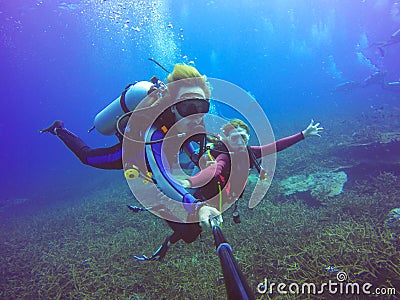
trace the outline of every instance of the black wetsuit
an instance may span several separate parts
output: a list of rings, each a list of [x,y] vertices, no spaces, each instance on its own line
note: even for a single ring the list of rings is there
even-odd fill
[[[57,128],[57,135],[63,142],[79,159],[83,164],[102,169],[111,169],[116,170],[123,169],[122,158],[122,141],[113,146],[105,148],[98,148],[92,149],[87,145],[77,136],[64,128]]]

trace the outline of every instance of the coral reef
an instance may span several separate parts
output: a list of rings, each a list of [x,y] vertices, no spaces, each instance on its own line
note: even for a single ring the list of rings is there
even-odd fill
[[[395,239],[400,237],[400,208],[393,208],[388,214],[385,220],[385,225],[393,234]]]
[[[298,175],[295,175],[281,181],[280,183],[282,192],[286,195],[290,195],[294,194],[298,192],[303,192],[310,191],[311,196],[321,201],[326,198],[336,196],[343,192],[343,187],[347,180],[347,174],[343,171],[338,172],[317,172],[313,173],[308,176],[302,174]]]

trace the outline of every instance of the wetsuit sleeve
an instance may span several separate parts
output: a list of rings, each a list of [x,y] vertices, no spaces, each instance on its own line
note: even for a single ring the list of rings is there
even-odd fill
[[[250,147],[251,149],[254,153],[257,159],[258,158],[275,153],[275,152],[279,152],[295,144],[304,139],[302,132],[301,132],[294,135],[287,137],[281,139],[272,143],[266,145],[260,146],[252,146]]]
[[[201,187],[205,185],[214,178],[219,177],[217,176],[221,175],[222,171],[227,165],[229,161],[229,156],[226,154],[219,154],[216,158],[214,164],[210,165],[195,175],[187,179],[188,180],[190,181],[192,188]]]
[[[96,168],[103,169],[112,169],[117,170],[123,168],[122,159],[122,143],[119,143],[113,146],[105,148],[98,148],[92,149],[87,145],[77,136],[71,132],[64,128],[57,129],[57,135],[64,143],[79,159],[83,164],[89,165]]]

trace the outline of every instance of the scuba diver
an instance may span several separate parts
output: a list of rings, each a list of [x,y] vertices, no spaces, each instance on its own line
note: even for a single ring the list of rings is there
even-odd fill
[[[387,71],[375,71],[374,73],[366,77],[362,82],[360,86],[363,87],[365,87],[375,84],[381,85],[379,86],[384,87],[385,83],[385,78],[387,74]]]
[[[244,189],[247,183],[247,177],[237,177],[232,181],[232,173],[238,173],[247,174],[244,170],[249,168],[248,161],[251,168],[256,168],[260,175],[260,179],[265,179],[265,173],[257,159],[283,150],[308,137],[315,136],[319,136],[323,128],[319,127],[320,123],[316,123],[312,120],[306,129],[294,135],[278,140],[273,143],[261,146],[248,146],[250,135],[250,127],[240,119],[234,119],[223,126],[222,131],[225,137],[219,140],[213,140],[208,154],[203,156],[207,159],[199,160],[203,168],[200,172],[193,176],[179,180],[180,184],[185,188],[195,188],[194,196],[198,199],[202,199],[206,200],[215,199],[216,202],[221,201],[220,206],[224,203],[230,204],[235,202],[233,214],[235,223],[240,223],[240,218],[237,204],[237,200],[242,197]],[[152,256],[135,256],[134,258],[140,261],[157,260],[162,260],[165,256],[171,243],[175,243],[175,236],[173,235],[166,238],[162,244],[155,252]],[[190,239],[186,239],[187,242],[194,242],[201,231],[194,228],[190,232]],[[236,156],[236,162],[241,162],[238,164],[231,164],[231,160],[232,156]],[[214,203],[212,207],[218,207],[218,203]]]
[[[400,92],[400,80],[396,81],[388,82],[384,85],[384,89],[396,92]]]
[[[387,71],[378,71],[380,70],[373,72],[372,74],[368,76],[360,82],[354,81],[349,81],[336,85],[333,89],[334,92],[347,91],[353,90],[357,88],[365,88],[372,85],[379,85],[383,88],[387,88],[386,87],[385,79],[387,74]]]
[[[223,203],[232,203],[241,197],[247,182],[247,178],[240,182],[232,182],[229,175],[234,172],[240,172],[248,167],[257,169],[261,180],[265,180],[266,173],[258,161],[259,158],[281,151],[289,147],[310,136],[319,136],[323,128],[319,127],[320,123],[314,124],[313,119],[306,129],[294,135],[283,138],[269,144],[261,146],[248,146],[250,135],[250,130],[248,125],[239,119],[234,119],[223,126],[222,130],[224,137],[219,141],[215,142],[210,150],[209,156],[213,162],[207,162],[208,166],[204,168],[198,173],[188,178],[181,180],[181,184],[186,188],[200,187],[195,194],[200,198],[204,194],[208,199],[213,196],[209,194],[222,190],[225,185],[230,185],[225,194],[222,194]],[[242,157],[236,160],[241,164],[232,165],[231,162],[232,155]],[[248,157],[249,166],[241,165],[246,163],[246,157]]]
[[[370,45],[368,48],[370,48],[376,45],[381,55],[381,57],[384,57],[385,53],[385,48],[395,44],[400,43],[400,29],[398,29],[391,35],[390,39],[384,42],[376,42]]]
[[[332,90],[333,92],[346,91],[346,92],[352,90],[356,88],[361,87],[361,85],[359,82],[353,81],[347,81],[336,85]]]
[[[120,142],[111,147],[105,148],[92,149],[78,137],[65,128],[63,122],[58,120],[45,129],[40,130],[41,133],[49,133],[56,136],[85,164],[102,169],[121,169],[125,168],[122,158],[126,153],[122,146],[122,140],[127,134],[135,136],[135,143],[140,145],[141,153],[128,154],[134,159],[138,157],[135,171],[155,183],[161,192],[173,191],[173,199],[183,204],[191,223],[187,223],[183,220],[166,220],[174,232],[167,241],[173,244],[182,239],[186,242],[192,242],[202,230],[202,226],[209,226],[208,220],[215,217],[222,223],[222,215],[218,210],[197,199],[176,182],[170,180],[166,174],[168,165],[161,163],[165,157],[171,166],[176,153],[166,153],[163,145],[166,139],[165,137],[170,128],[176,130],[177,134],[173,138],[186,140],[185,135],[191,133],[196,127],[204,127],[203,117],[209,110],[210,88],[205,76],[201,75],[197,69],[191,66],[180,64],[175,64],[173,72],[167,76],[167,87],[154,78],[149,82],[139,82],[126,88],[120,97],[113,102],[97,115],[95,121],[95,128],[106,135],[116,134]],[[190,139],[182,143],[182,150],[197,164],[196,156],[190,144]],[[149,123],[149,128],[140,128],[140,124],[150,115],[153,110],[158,117]],[[129,128],[126,117],[133,114],[131,119],[138,124]],[[151,176],[144,175],[148,169],[152,172]],[[126,126],[125,131],[121,128],[121,124]],[[136,106],[143,98],[147,98],[142,102]],[[148,139],[148,142],[143,142],[144,138]],[[145,161],[140,160],[139,157],[143,157]],[[117,123],[115,116],[119,117]],[[131,111],[136,107],[135,111]]]

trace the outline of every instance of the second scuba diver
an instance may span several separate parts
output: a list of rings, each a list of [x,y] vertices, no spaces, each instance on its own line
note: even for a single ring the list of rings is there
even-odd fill
[[[294,135],[283,138],[269,144],[261,146],[248,146],[250,135],[250,130],[248,125],[239,119],[234,119],[223,126],[222,131],[225,137],[219,141],[214,143],[210,151],[212,159],[212,163],[195,175],[180,181],[185,188],[201,187],[199,196],[206,194],[207,199],[211,196],[206,193],[219,190],[219,188],[210,188],[206,184],[213,184],[217,187],[218,183],[225,186],[228,182],[231,186],[229,195],[224,195],[230,198],[237,197],[242,193],[240,189],[246,185],[246,182],[229,182],[230,173],[239,171],[247,166],[236,165],[231,167],[231,155],[240,155],[249,156],[250,167],[255,168],[259,171],[261,178],[265,175],[257,161],[260,158],[283,150],[310,136],[320,136],[319,133],[324,129],[319,127],[319,123],[315,124],[313,119],[306,129]],[[230,145],[230,152],[225,145]],[[239,162],[244,162],[244,159],[238,159]],[[224,202],[230,202],[226,197]],[[235,187],[239,188],[235,192]],[[231,199],[234,201],[237,199]]]

